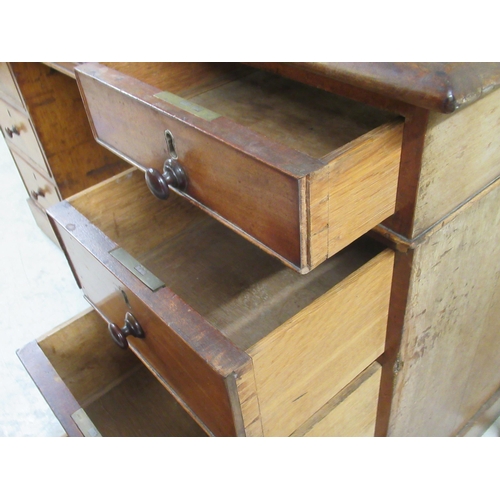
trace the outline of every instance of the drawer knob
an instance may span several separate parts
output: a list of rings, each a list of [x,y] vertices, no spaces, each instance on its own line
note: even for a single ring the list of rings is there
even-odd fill
[[[171,158],[166,160],[163,169],[163,173],[161,173],[155,169],[151,168],[147,169],[145,175],[146,182],[149,189],[153,195],[160,199],[165,200],[169,197],[170,191],[170,186],[180,189],[184,189],[187,184],[187,179],[184,170],[176,159]]]
[[[124,349],[128,348],[128,342],[126,338],[127,336],[131,335],[138,338],[144,338],[144,333],[141,326],[132,314],[127,312],[125,318],[125,324],[123,328],[119,328],[115,323],[108,323],[108,330],[111,336],[118,346]]]
[[[41,188],[36,191],[32,190],[30,193],[31,197],[35,200],[38,200],[39,197],[45,197],[45,191]]]
[[[20,129],[16,126],[15,125],[11,127],[6,127],[5,130],[9,138],[13,138],[13,135],[20,135]]]
[[[167,150],[170,157],[165,162],[163,168],[163,173],[158,172],[156,169],[150,168],[146,170],[145,177],[147,185],[153,195],[160,199],[165,200],[169,197],[170,187],[174,187],[180,189],[184,189],[187,185],[187,177],[182,167],[178,161],[178,156],[175,147],[174,137],[171,131],[165,129],[165,141],[167,146]]]

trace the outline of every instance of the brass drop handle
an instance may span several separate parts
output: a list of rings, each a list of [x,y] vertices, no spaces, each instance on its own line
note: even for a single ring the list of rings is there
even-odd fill
[[[36,191],[32,190],[30,193],[31,197],[36,200],[38,200],[39,197],[45,197],[45,191],[41,188],[40,188]]]
[[[13,137],[13,135],[20,135],[20,130],[17,126],[13,125],[12,127],[6,127],[5,130],[8,136],[12,139]]]
[[[135,318],[131,313],[127,312],[125,318],[125,325],[120,329],[115,323],[108,323],[108,330],[112,338],[118,346],[125,350],[128,346],[128,342],[126,338],[131,335],[137,338],[144,338],[145,336],[141,326]]]
[[[187,177],[183,168],[179,162],[175,148],[173,136],[169,130],[165,130],[165,138],[167,145],[168,152],[170,156],[164,163],[162,173],[153,168],[148,168],[145,172],[145,178],[147,186],[154,196],[165,201],[169,196],[170,192],[170,187],[174,187],[180,189],[185,189],[187,185]]]

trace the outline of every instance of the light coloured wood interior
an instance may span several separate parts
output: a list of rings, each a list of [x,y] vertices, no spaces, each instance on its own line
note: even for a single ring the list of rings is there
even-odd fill
[[[40,347],[63,381],[103,436],[203,436],[203,432],[158,381],[139,361],[130,350],[121,350],[111,339],[107,330],[107,325],[95,311],[89,310],[54,330],[38,341]]]
[[[248,354],[252,357],[264,432],[268,436],[286,436],[292,433],[384,352],[394,257],[393,252],[388,249],[378,255],[248,350]]]
[[[373,242],[360,241],[340,253],[307,275],[301,276],[175,194],[166,202],[159,201],[150,194],[140,171],[132,170],[70,199],[72,205],[115,242],[133,256],[244,351],[295,315],[376,255],[382,249]]]
[[[390,120],[395,115],[270,73],[234,64],[212,63],[113,63],[103,63],[164,91],[174,93],[251,129],[280,143],[318,159],[358,137]]]
[[[374,437],[382,366],[375,362],[365,370],[298,429],[291,436],[322,437]]]

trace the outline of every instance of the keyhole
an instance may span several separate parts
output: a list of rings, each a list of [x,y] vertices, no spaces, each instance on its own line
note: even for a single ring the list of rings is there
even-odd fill
[[[173,134],[169,130],[165,130],[165,138],[167,145],[167,149],[171,159],[177,159],[178,157],[175,147]]]

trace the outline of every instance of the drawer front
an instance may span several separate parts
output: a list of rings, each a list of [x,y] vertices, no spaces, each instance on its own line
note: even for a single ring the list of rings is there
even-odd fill
[[[394,213],[402,136],[402,124],[398,122],[384,125],[321,158],[316,158],[267,137],[225,116],[215,115],[184,99],[163,98],[159,89],[101,65],[89,64],[76,68],[77,77],[94,134],[98,142],[139,168],[161,170],[171,153],[164,134],[168,130],[174,139],[176,160],[184,169],[187,181],[178,192],[251,241],[295,269],[306,273]]]
[[[382,367],[376,362],[371,365],[298,429],[292,436],[321,437],[374,437],[375,429]]]
[[[126,314],[130,311],[146,333],[144,338],[127,337],[129,345],[150,369],[161,378],[174,396],[209,433],[218,436],[243,435],[241,411],[237,406],[235,373],[244,374],[249,357],[239,351],[217,331],[169,290],[165,288],[153,292],[108,253],[116,246],[94,227],[89,227],[88,221],[63,201],[48,211],[57,221],[56,225],[60,240],[82,290],[106,321],[123,328]]]
[[[0,96],[13,103],[22,107],[24,107],[24,105],[19,92],[16,84],[9,67],[8,63],[4,62],[0,62]]]
[[[46,209],[60,201],[60,198],[56,186],[37,171],[24,159],[17,153],[13,149],[11,151],[26,188],[31,198],[37,202],[42,207]]]
[[[12,144],[25,154],[45,172],[50,176],[50,173],[48,169],[43,155],[30,122],[29,118],[4,102],[0,100],[0,125],[8,144]]]

